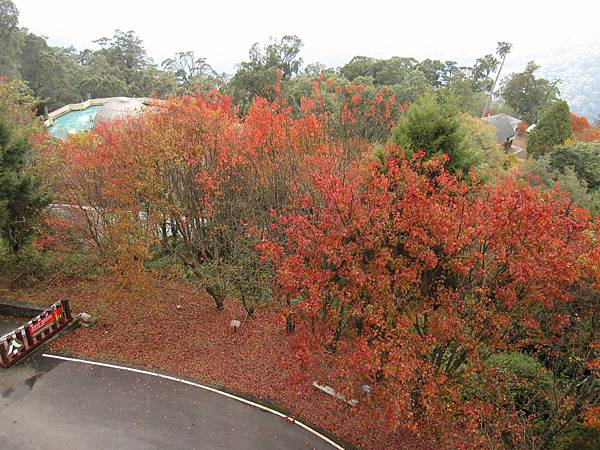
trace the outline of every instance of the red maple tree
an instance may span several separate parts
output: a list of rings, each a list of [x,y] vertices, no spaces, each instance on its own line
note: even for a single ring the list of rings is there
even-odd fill
[[[384,164],[355,164],[339,171],[327,156],[313,158],[305,168],[312,176],[312,195],[298,194],[292,207],[278,216],[271,239],[259,245],[265,258],[273,262],[277,270],[276,293],[289,305],[285,313],[295,324],[296,352],[304,374],[338,387],[348,397],[359,398],[377,414],[386,413],[391,427],[409,427],[440,447],[451,443],[452,448],[513,446],[536,437],[530,434],[535,415],[525,415],[506,391],[509,375],[489,364],[491,356],[500,352],[556,350],[575,319],[563,310],[573,301],[573,286],[590,275],[588,264],[591,226],[589,215],[557,192],[543,191],[509,177],[494,185],[467,184],[446,172],[443,158],[424,162],[421,154],[408,161],[397,148],[387,148],[390,156]],[[372,393],[365,397],[360,391],[365,384],[372,386]],[[566,404],[557,407],[562,415],[573,412]]]

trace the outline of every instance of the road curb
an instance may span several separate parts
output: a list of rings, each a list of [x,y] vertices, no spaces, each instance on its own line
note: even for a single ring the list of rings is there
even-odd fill
[[[297,419],[286,409],[268,399],[259,398],[251,395],[233,390],[224,386],[201,382],[188,378],[179,376],[160,370],[149,369],[142,366],[132,365],[101,359],[82,359],[75,354],[64,352],[43,353],[42,357],[91,365],[127,371],[182,383],[212,392],[232,399],[281,417],[313,434],[339,450],[359,450],[359,448],[325,430],[306,421]]]

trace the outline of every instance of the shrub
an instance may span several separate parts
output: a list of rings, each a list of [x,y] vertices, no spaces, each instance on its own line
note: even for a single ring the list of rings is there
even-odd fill
[[[495,131],[493,126],[478,118],[464,112],[461,116],[460,126],[465,135],[464,142],[465,146],[475,154],[480,155],[479,160],[478,169],[482,170],[482,175],[486,176],[490,175],[494,172],[499,173],[503,173],[507,167],[511,165],[509,158],[496,141]],[[487,172],[483,172],[484,168]]]
[[[0,117],[0,235],[5,241],[11,251],[15,253],[22,249],[27,243],[33,233],[35,224],[41,209],[49,203],[49,196],[43,188],[38,178],[33,175],[31,168],[32,148],[29,144],[26,137],[19,137],[13,140],[13,133],[7,122]]]
[[[33,283],[47,279],[60,280],[66,280],[74,278],[83,278],[93,276],[98,273],[100,269],[97,258],[93,255],[59,251],[47,252],[33,245],[28,246],[18,253],[9,252],[6,246],[0,240],[0,273],[9,284],[16,287],[25,287]]]
[[[586,426],[580,423],[576,419],[572,419],[561,432],[554,443],[551,449],[558,450],[600,450],[600,430]]]
[[[502,401],[504,377],[496,376],[479,396],[464,397],[464,381],[487,372],[484,362],[486,353],[517,352],[538,343],[560,353],[560,331],[578,319],[575,310],[565,319],[553,312],[572,298],[570,287],[589,273],[583,255],[589,252],[591,226],[587,212],[571,205],[565,197],[507,178],[490,185],[468,184],[447,173],[440,158],[425,161],[423,151],[410,160],[400,156],[397,149],[388,148],[385,163],[338,168],[325,158],[314,159],[311,171],[312,195],[297,195],[290,209],[280,214],[271,237],[260,248],[277,269],[276,293],[289,307],[287,314],[295,319],[295,347],[302,372],[337,384],[347,396],[360,396],[357,386],[367,383],[373,387],[372,400],[367,400],[375,415],[386,413],[390,424],[412,427],[438,443],[451,442],[454,447],[513,446],[525,441],[535,431],[528,419]],[[532,362],[527,359],[514,361],[515,371],[521,374]],[[571,412],[567,404],[561,406],[561,415]]]
[[[582,131],[577,134],[577,139],[581,142],[596,142],[600,141],[600,128],[589,128]]]
[[[600,142],[593,142],[589,143],[577,143],[566,146],[559,147],[550,153],[550,164],[553,169],[563,173],[569,167],[573,169],[579,178],[585,180],[589,189],[594,190],[600,187]]]
[[[544,422],[552,412],[552,407],[550,401],[550,395],[554,388],[553,375],[535,358],[520,352],[495,353],[486,361],[486,365],[502,373],[504,380],[502,387],[504,394],[510,398],[518,413],[524,417],[528,417],[533,421],[538,433]]]
[[[549,152],[555,147],[566,141],[570,136],[572,131],[571,126],[571,120],[569,108],[566,102],[561,100],[554,103],[545,111],[535,129],[529,134],[527,142],[527,148],[528,154],[532,157],[537,158]]]
[[[524,178],[535,185],[541,184],[550,189],[557,187],[563,192],[567,194],[570,199],[579,205],[588,209],[594,216],[600,213],[600,191],[589,189],[588,184],[585,179],[581,178],[575,171],[572,166],[562,167],[560,170],[553,168],[551,157],[553,152],[525,165]]]
[[[401,115],[397,126],[392,130],[391,141],[406,151],[409,156],[421,150],[425,151],[428,158],[445,154],[449,156],[448,168],[453,172],[460,170],[466,174],[473,165],[478,165],[482,154],[475,149],[468,147],[465,130],[461,126],[461,117],[459,109],[452,97],[429,94],[420,98],[418,102],[411,105],[405,113]]]

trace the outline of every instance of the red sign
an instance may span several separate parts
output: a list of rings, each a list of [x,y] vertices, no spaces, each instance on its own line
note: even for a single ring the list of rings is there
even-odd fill
[[[11,333],[4,336],[0,337],[0,367],[7,368],[33,352],[37,348],[54,337],[73,322],[73,318],[71,314],[69,304],[67,300],[61,300],[24,325],[19,327]]]
[[[29,332],[32,336],[38,331],[54,323],[59,322],[62,316],[62,306],[58,306],[53,312],[39,321],[29,326]]]

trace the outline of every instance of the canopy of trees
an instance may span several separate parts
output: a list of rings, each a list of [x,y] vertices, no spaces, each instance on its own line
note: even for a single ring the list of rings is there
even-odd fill
[[[506,103],[515,111],[518,116],[529,123],[536,123],[541,116],[541,113],[553,102],[557,100],[558,94],[557,82],[551,82],[542,78],[536,78],[535,73],[540,67],[532,61],[528,63],[524,72],[510,75],[504,82],[502,86],[501,93],[502,97]]]
[[[218,309],[227,295],[239,301],[251,317],[260,305],[277,305],[294,337],[300,379],[306,374],[331,383],[367,405],[370,421],[385,416],[389,427],[415,429],[429,446],[438,447],[447,442],[466,447],[511,448],[522,443],[553,443],[573,417],[583,422],[600,396],[591,367],[597,364],[598,296],[596,289],[598,229],[587,211],[573,204],[565,195],[505,174],[488,184],[448,172],[459,153],[445,154],[442,149],[475,142],[490,143],[473,124],[464,125],[455,105],[430,97],[397,112],[407,120],[400,144],[412,149],[412,156],[393,142],[374,158],[373,140],[354,128],[372,108],[362,108],[364,91],[353,85],[328,93],[327,82],[317,83],[310,96],[299,99],[303,108],[294,108],[281,93],[272,101],[257,96],[241,118],[229,98],[216,93],[173,99],[128,122],[108,125],[48,149],[44,171],[54,183],[59,201],[73,205],[73,212],[60,228],[61,235],[95,253],[129,281],[139,279],[155,259],[175,261],[182,275],[206,288]],[[411,132],[423,112],[438,125],[430,133]],[[325,103],[337,94],[341,115],[335,117]],[[428,153],[419,147],[431,147],[444,132],[449,142]],[[363,384],[371,385],[370,397],[361,392]],[[389,102],[384,98],[374,104],[375,111]],[[411,147],[414,136],[425,137]]]
[[[535,64],[507,79],[498,98],[493,91],[511,44],[500,43],[495,54],[484,55],[468,68],[451,61],[356,57],[336,70],[312,63],[303,70],[302,41],[292,34],[253,47],[232,77],[216,73],[204,58],[189,51],[179,52],[158,66],[149,58],[141,40],[132,30],[97,40],[95,50],[58,49],[18,25],[18,12],[10,0],[0,0],[0,72],[11,78],[0,80],[0,233],[4,247],[19,255],[29,246],[51,255],[60,241],[60,252],[92,256],[129,301],[137,298],[136,284],[168,276],[206,291],[218,311],[231,299],[252,318],[263,308],[278,317],[289,334],[297,382],[319,380],[360,401],[356,418],[399,434],[411,430],[422,448],[554,448],[581,430],[594,439],[599,436],[600,304],[600,219],[593,220],[595,194],[600,182],[597,144],[585,143],[595,128],[570,114],[552,82],[534,77]],[[100,126],[62,141],[49,139],[33,112],[88,97],[121,95],[166,97],[133,118]],[[525,174],[510,168],[515,159],[499,150],[492,128],[478,118],[491,98],[491,112],[509,112],[539,123],[529,138],[531,160]],[[49,198],[47,186],[62,210],[46,211]],[[37,227],[40,212],[46,223]]]
[[[141,38],[132,31],[116,30],[113,36],[95,39],[96,49],[61,48],[49,46],[45,39],[19,27],[17,9],[11,0],[0,0],[0,75],[25,80],[39,99],[39,112],[53,110],[65,104],[93,97],[130,96],[134,97],[151,96],[163,98],[173,94],[191,94],[216,88],[231,96],[245,113],[256,95],[272,100],[278,95],[273,88],[278,83],[296,108],[300,98],[310,92],[312,81],[320,75],[333,79],[339,84],[354,83],[380,90],[385,87],[394,95],[399,104],[416,101],[427,89],[451,91],[456,97],[461,110],[480,116],[487,104],[489,111],[517,114],[530,123],[556,94],[555,85],[546,80],[534,78],[533,72],[538,68],[532,63],[523,74],[515,74],[504,83],[501,97],[492,96],[495,102],[488,106],[488,100],[500,74],[504,60],[510,51],[511,45],[501,41],[495,54],[488,54],[476,59],[472,66],[461,66],[455,62],[394,56],[385,60],[358,55],[338,69],[329,69],[319,63],[307,64],[303,71],[302,40],[294,35],[273,38],[265,44],[256,43],[250,48],[248,60],[240,63],[233,75],[215,73],[208,60],[190,51],[181,51],[157,65],[149,58]]]
[[[436,96],[423,96],[419,101],[411,105],[401,117],[398,124],[392,132],[391,140],[411,155],[421,150],[426,152],[427,157],[438,156],[445,153],[449,156],[449,168],[453,171],[461,170],[466,173],[471,167],[476,165],[482,159],[482,155],[478,153],[478,149],[469,148],[466,141],[466,135],[461,127],[459,110],[453,98],[445,96]]]

